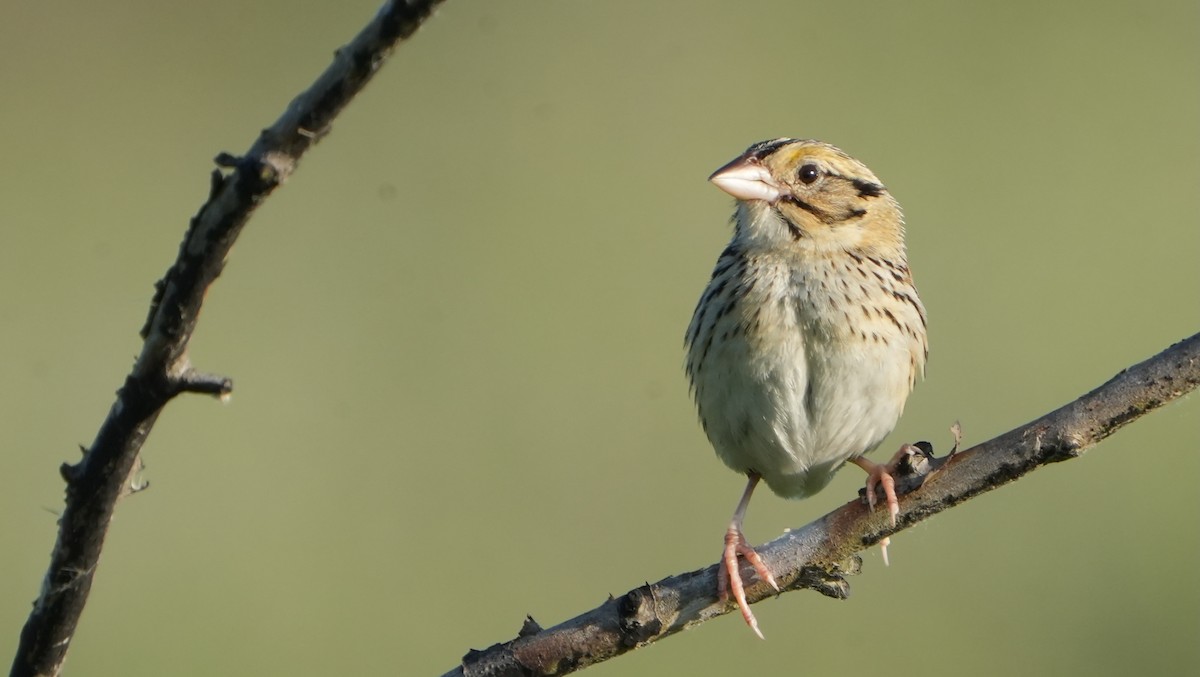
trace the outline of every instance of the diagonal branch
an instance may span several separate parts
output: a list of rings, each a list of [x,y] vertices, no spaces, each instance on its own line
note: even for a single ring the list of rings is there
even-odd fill
[[[932,461],[933,470],[918,479],[916,489],[902,497],[897,527],[889,527],[884,510],[872,515],[860,501],[854,501],[805,526],[757,548],[783,591],[810,588],[832,597],[845,598],[850,587],[843,577],[856,573],[862,561],[855,555],[882,539],[975,496],[1015,480],[1043,465],[1075,458],[1128,423],[1200,386],[1200,333],[1175,344],[1154,357],[1122,371],[1103,385],[1049,414],[963,452]],[[517,638],[481,651],[469,651],[460,665],[443,676],[564,675],[659,640],[734,610],[734,606],[715,599],[717,564],[640,587],[546,631],[527,618]],[[760,581],[746,591],[752,603],[777,594]]]
[[[224,396],[232,390],[232,380],[193,370],[186,352],[207,290],[222,270],[227,254],[256,207],[294,171],[302,154],[326,133],[337,114],[372,78],[398,43],[411,36],[442,0],[390,0],[350,43],[337,52],[331,64],[309,89],[298,96],[274,124],[265,131],[241,158],[223,154],[216,161],[232,172],[213,171],[210,197],[191,221],[176,261],[158,284],[142,334],[144,347],[93,442],[77,465],[64,464],[60,471],[67,483],[66,505],[59,522],[59,531],[42,588],[22,632],[10,675],[59,675],[87,597],[117,500],[139,488],[134,482],[140,450],[162,408],[178,393],[193,392]]]

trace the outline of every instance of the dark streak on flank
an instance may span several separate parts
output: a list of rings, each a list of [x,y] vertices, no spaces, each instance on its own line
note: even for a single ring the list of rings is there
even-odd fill
[[[883,313],[894,326],[902,332],[906,329],[902,324],[890,310],[891,309],[883,309]]]
[[[719,261],[708,286],[697,303],[693,313],[693,319],[688,331],[685,336],[685,344],[690,345],[695,343],[698,339],[713,298],[722,292],[729,281],[731,277],[724,277],[728,271],[739,263],[736,250],[731,247],[726,249]],[[718,282],[718,278],[723,278]]]
[[[893,297],[899,300],[907,303],[916,310],[921,321],[923,327],[927,329],[927,321],[923,310],[918,302],[911,296],[904,292],[892,290]]]
[[[731,243],[722,252],[719,256],[712,275],[710,279],[715,279],[726,272],[729,268],[738,263],[744,261],[744,256],[740,249]]]
[[[907,266],[901,265],[887,259],[881,259],[873,257],[869,257],[869,260],[876,265],[888,268],[889,270],[893,271],[893,274],[899,273],[906,277],[909,275],[909,270]]]
[[[715,277],[714,279],[715,285],[711,285],[705,294],[701,302],[707,304],[707,302],[720,295],[731,280],[727,277],[717,282]]]
[[[701,302],[698,305],[694,313],[693,321],[685,337],[685,346],[693,346],[698,339],[701,331],[707,310],[702,296]]]
[[[803,405],[808,418],[810,421],[816,418],[816,400],[814,394],[813,385],[815,378],[806,379],[805,390],[803,400]]]
[[[715,332],[709,334],[700,355],[700,357],[697,361],[697,374],[700,367],[704,364],[715,335]]]
[[[737,260],[734,257],[723,257],[718,260],[710,278],[710,282],[727,273],[731,268],[737,264]]]

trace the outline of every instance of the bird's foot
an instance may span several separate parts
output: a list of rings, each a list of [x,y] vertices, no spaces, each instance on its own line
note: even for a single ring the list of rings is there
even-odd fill
[[[748,603],[738,561],[739,554],[751,565],[758,576],[778,592],[779,588],[772,575],[759,555],[747,542],[741,530],[732,525],[725,535],[725,546],[718,573],[718,595],[721,600],[727,600],[731,593],[745,621],[760,639],[764,638],[757,621]]]
[[[898,465],[912,453],[921,451],[910,445],[905,445],[885,464],[879,464],[861,456],[850,461],[868,473],[865,485],[865,497],[870,510],[874,510],[878,502],[876,487],[882,488],[884,499],[888,508],[889,518],[891,526],[896,526],[896,518],[899,514],[899,504],[896,492],[894,474]]]
[[[877,464],[864,457],[852,459],[853,463],[867,472],[865,491],[867,503],[870,510],[874,511],[878,501],[876,490],[877,486],[882,489],[888,512],[890,525],[895,528],[900,510],[894,475],[900,464],[914,454],[924,454],[923,450],[913,445],[906,444],[902,446],[886,464]],[[887,548],[890,544],[890,537],[884,537],[879,543],[885,567],[889,564],[888,552]]]

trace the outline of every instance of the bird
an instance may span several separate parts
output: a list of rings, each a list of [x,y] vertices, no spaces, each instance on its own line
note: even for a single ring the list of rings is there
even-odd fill
[[[835,146],[816,140],[783,137],[756,143],[708,177],[713,184],[736,199],[731,240],[719,256],[710,279],[697,304],[685,336],[686,371],[703,430],[721,461],[748,479],[727,530],[718,572],[718,597],[725,602],[731,593],[744,620],[761,639],[762,633],[748,603],[737,557],[742,556],[762,580],[779,589],[768,568],[743,534],[742,527],[749,501],[760,480],[781,498],[802,499],[826,487],[836,471],[850,461],[867,472],[866,493],[870,510],[876,507],[876,487],[881,487],[893,527],[900,510],[891,473],[910,447],[905,446],[886,464],[864,458],[893,430],[928,356],[927,317],[907,262],[903,214],[897,201],[869,168]]]

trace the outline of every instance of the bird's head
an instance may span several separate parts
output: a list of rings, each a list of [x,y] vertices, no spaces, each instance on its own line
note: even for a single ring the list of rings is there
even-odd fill
[[[781,138],[753,144],[741,155],[712,174],[709,181],[739,200],[738,227],[758,231],[745,234],[756,240],[764,237],[767,242],[800,241],[808,240],[815,246],[863,247],[868,248],[903,246],[903,224],[899,205],[875,175],[864,165],[834,146],[819,141]]]

